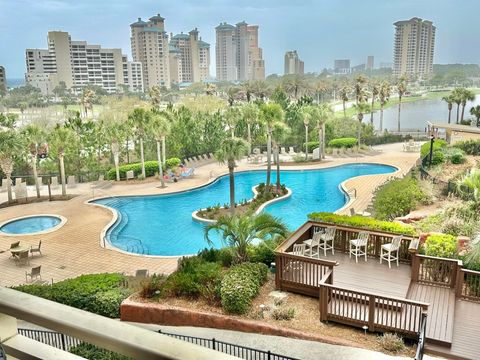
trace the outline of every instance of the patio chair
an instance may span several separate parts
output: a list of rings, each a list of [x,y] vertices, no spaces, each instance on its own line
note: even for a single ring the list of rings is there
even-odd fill
[[[382,245],[381,247],[380,264],[382,264],[382,260],[386,260],[388,263],[390,269],[391,267],[391,262],[396,260],[397,266],[398,268],[399,264],[399,260],[398,251],[401,243],[402,237],[403,236],[396,236],[392,238],[392,242]],[[395,253],[395,256],[392,254]]]
[[[304,256],[305,254],[306,249],[306,245],[304,244],[294,244],[293,246],[293,250],[291,254],[294,255]]]
[[[320,232],[316,232],[311,239],[310,239],[303,241],[303,245],[304,243],[306,245],[306,249],[304,251],[304,255],[312,257],[316,255],[317,255],[318,258],[319,252],[319,247],[318,249],[320,242],[322,233]],[[314,251],[316,247],[316,251],[314,253]]]
[[[51,186],[50,184],[51,189],[55,189],[59,187],[58,177],[57,176],[53,176],[52,178],[51,176]]]
[[[286,271],[295,270],[302,270],[303,268],[303,263],[297,260],[289,260],[287,264],[285,265],[285,269]],[[306,244],[294,244],[293,247],[293,251],[288,254],[300,256],[305,256],[306,246]]]
[[[296,152],[295,152],[293,147],[289,147],[289,154],[292,155],[296,155]]]
[[[280,152],[280,153],[284,155],[287,154],[286,151],[285,147],[281,147]]]
[[[336,227],[328,227],[325,229],[325,233],[321,233],[320,236],[320,241],[318,247],[318,254],[322,249],[324,252],[324,256],[328,255],[326,254],[327,250],[332,250],[332,255],[334,255],[334,242],[336,231]]]
[[[356,214],[355,210],[353,207],[349,209],[350,216],[355,216]]]
[[[76,187],[76,185],[75,176],[68,176],[67,181],[67,187],[72,188]]]
[[[181,173],[181,177],[184,178],[189,178],[193,176],[194,174],[194,170],[196,169],[192,168],[190,168],[185,171]]]
[[[146,269],[137,269],[135,273],[135,277],[140,278],[147,278],[149,275],[149,271]]]
[[[350,240],[349,245],[349,258],[353,255],[355,256],[356,263],[358,263],[358,257],[363,255],[365,257],[365,261],[367,261],[367,247],[368,243],[369,233],[364,231],[362,231],[358,233],[358,237],[355,239]],[[362,248],[364,248],[363,252]]]
[[[39,240],[38,246],[31,246],[30,251],[31,256],[33,257],[33,253],[39,253],[41,257],[42,255],[43,257],[43,255],[41,251],[41,246],[42,242],[43,241]]]
[[[23,265],[29,265],[29,251],[27,250],[28,251],[19,252],[17,256],[15,258],[16,263],[18,266]]]
[[[26,282],[29,283],[27,282],[32,282],[37,279],[42,280],[41,273],[41,264],[40,266],[34,267],[32,268],[30,272],[25,271]],[[29,280],[30,278],[30,281]]]
[[[20,246],[20,241],[16,241],[18,242],[11,243],[10,248],[11,249],[12,249],[16,248]],[[11,253],[11,257],[15,258],[17,255],[15,253]]]

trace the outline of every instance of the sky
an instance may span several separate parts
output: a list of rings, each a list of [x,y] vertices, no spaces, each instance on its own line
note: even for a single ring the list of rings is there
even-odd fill
[[[259,35],[266,65],[266,74],[282,73],[284,55],[287,50],[297,50],[305,65],[305,72],[319,72],[324,68],[332,68],[334,59],[351,59],[353,65],[365,63],[368,55],[375,55],[375,67],[382,62],[392,63],[393,50],[394,22],[415,17],[431,20],[437,28],[434,63],[480,63],[480,45],[478,25],[478,0],[254,0],[75,0],[0,0],[0,64],[6,68],[7,78],[23,78],[25,71],[25,48],[46,48],[47,31],[52,30],[68,31],[74,40],[82,40],[108,48],[120,48],[130,57],[130,24],[140,17],[145,20],[158,13],[165,18],[166,31],[175,33],[186,32],[197,27],[203,40],[211,43],[211,74],[214,75],[215,41],[215,26],[224,21],[234,24],[241,21],[260,26]]]

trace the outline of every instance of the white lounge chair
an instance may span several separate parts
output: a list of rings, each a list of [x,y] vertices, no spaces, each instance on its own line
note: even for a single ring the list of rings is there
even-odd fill
[[[367,247],[368,243],[369,233],[364,231],[360,231],[358,235],[358,238],[350,240],[349,245],[349,257],[351,258],[352,255],[356,256],[355,257],[356,262],[358,263],[358,256],[362,256],[362,254],[365,258],[365,261],[367,261]],[[364,248],[363,252],[362,248]]]
[[[71,175],[72,176],[68,176],[67,181],[67,185],[69,188],[73,188],[77,186],[76,185],[75,176]]]
[[[287,154],[285,147],[281,147],[280,152],[280,153],[285,155],[286,154]]]
[[[382,245],[381,247],[380,264],[382,264],[382,260],[384,260],[388,262],[389,268],[391,268],[391,262],[396,261],[398,267],[399,265],[399,258],[398,253],[402,238],[402,236],[396,236],[392,238],[392,242]],[[395,256],[393,255],[395,252]]]
[[[55,189],[59,187],[58,177],[57,176],[53,176],[52,178],[51,176],[51,182],[50,187],[51,189]]]
[[[296,155],[296,152],[295,152],[293,147],[289,147],[289,155]]]
[[[320,234],[320,241],[318,247],[318,254],[322,249],[324,252],[324,256],[326,256],[327,249],[328,250],[332,250],[332,256],[334,253],[334,243],[336,231],[336,227],[326,227],[325,232]]]
[[[26,183],[17,183],[14,188],[15,196],[16,199],[26,199],[28,195],[27,192],[27,188]]]

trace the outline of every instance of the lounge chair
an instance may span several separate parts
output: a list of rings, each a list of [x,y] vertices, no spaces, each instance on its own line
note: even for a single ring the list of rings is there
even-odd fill
[[[59,187],[58,177],[57,176],[53,176],[53,178],[52,176],[50,180],[51,182],[50,187],[51,189],[55,189]]]
[[[181,177],[184,178],[189,178],[193,176],[194,174],[194,172],[195,168],[188,168],[187,170],[181,173]]]
[[[147,278],[149,275],[149,271],[146,269],[137,269],[135,273],[135,277],[140,278]]]
[[[321,233],[319,237],[320,239],[318,247],[318,254],[322,249],[324,252],[324,256],[326,256],[327,249],[328,250],[332,250],[332,255],[334,255],[334,243],[336,231],[336,227],[328,227],[325,229],[325,233]]]
[[[356,262],[358,263],[358,256],[362,256],[362,254],[365,258],[365,261],[367,261],[367,249],[368,243],[369,233],[364,231],[362,231],[358,233],[358,237],[349,241],[349,257],[351,258],[352,255],[356,256],[355,257]],[[363,252],[362,248],[364,248]]]
[[[40,266],[34,267],[32,268],[30,272],[25,272],[26,280],[26,282],[32,282],[37,279],[42,280],[41,273],[41,264]],[[29,278],[30,280],[30,281],[28,280]]]
[[[285,155],[286,154],[287,154],[285,147],[281,147],[280,153]]]
[[[31,256],[33,257],[33,253],[39,253],[41,257],[42,256],[43,256],[42,252],[41,251],[41,247],[42,241],[40,240],[38,244],[38,246],[31,246],[30,251]]]
[[[14,259],[15,259],[16,263],[18,266],[26,264],[27,265],[29,265],[29,251],[27,250],[28,251],[19,252]]]
[[[68,176],[67,182],[67,186],[70,188],[72,188],[76,187],[76,185],[75,176]]]
[[[15,186],[21,185],[23,183],[23,179],[21,178],[15,178]]]
[[[27,190],[26,183],[16,183],[18,184],[14,187],[15,197],[17,199],[26,199],[28,195],[27,194]]]
[[[126,172],[126,179],[127,181],[131,179],[134,179],[135,177],[134,171],[132,170],[130,170]]]
[[[289,147],[289,155],[296,155],[296,152],[295,152],[293,147]]]
[[[402,237],[403,236],[396,236],[392,238],[392,242],[382,245],[381,248],[380,264],[382,264],[382,260],[386,260],[388,263],[390,269],[391,267],[391,262],[396,260],[397,266],[398,268],[399,264],[399,260],[398,251],[401,243]],[[396,256],[393,255],[394,252]]]

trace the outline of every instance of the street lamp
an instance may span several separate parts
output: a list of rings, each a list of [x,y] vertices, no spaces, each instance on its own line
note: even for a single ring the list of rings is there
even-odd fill
[[[433,148],[435,138],[433,134],[431,135],[430,144],[429,161],[429,166],[433,165],[432,164]]]

